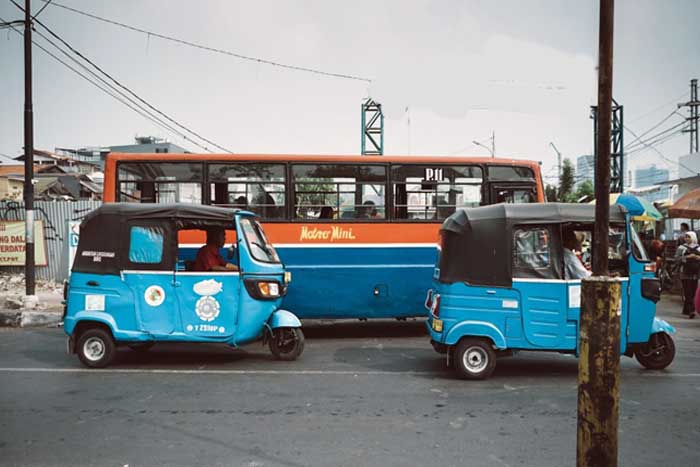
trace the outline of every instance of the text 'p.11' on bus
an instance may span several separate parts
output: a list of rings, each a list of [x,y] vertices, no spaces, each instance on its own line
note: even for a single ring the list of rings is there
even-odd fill
[[[282,304],[301,318],[399,318],[425,316],[424,292],[430,283],[435,262],[439,227],[444,219],[459,208],[491,204],[544,202],[544,191],[538,162],[491,158],[439,157],[165,154],[112,154],[106,160],[104,184],[104,202],[166,203],[189,202],[241,208],[260,214],[267,236],[294,279]],[[205,240],[204,231],[189,231],[180,236],[179,268],[190,263]]]

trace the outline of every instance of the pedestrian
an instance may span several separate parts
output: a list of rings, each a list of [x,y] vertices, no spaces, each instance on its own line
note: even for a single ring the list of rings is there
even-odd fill
[[[677,242],[678,246],[682,246],[685,242],[685,235],[690,229],[688,223],[684,222],[682,222],[680,226],[680,233],[677,238]]]
[[[700,270],[700,246],[697,242],[697,235],[692,230],[685,232],[685,243],[679,247],[676,252],[676,258],[680,265],[680,275],[683,288],[683,294],[684,300],[682,313],[691,319],[695,317],[695,310],[694,303]]]

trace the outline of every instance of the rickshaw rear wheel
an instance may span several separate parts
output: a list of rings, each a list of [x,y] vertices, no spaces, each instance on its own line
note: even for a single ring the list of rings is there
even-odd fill
[[[652,335],[647,343],[639,349],[635,351],[635,357],[641,365],[648,369],[657,370],[663,369],[670,365],[675,356],[675,345],[671,336],[663,331]]]
[[[460,378],[464,379],[475,380],[485,379],[491,376],[496,366],[496,354],[489,341],[484,339],[467,337],[462,339],[455,348],[453,358],[454,366]]]
[[[302,352],[304,348],[304,336],[301,328],[293,328],[286,327],[273,330],[269,340],[269,348],[274,357],[279,360],[288,361],[296,360]]]
[[[92,368],[103,368],[109,365],[113,359],[116,352],[116,345],[110,333],[102,328],[97,327],[90,328],[81,333],[78,339],[76,347],[76,351],[81,362],[86,366]]]

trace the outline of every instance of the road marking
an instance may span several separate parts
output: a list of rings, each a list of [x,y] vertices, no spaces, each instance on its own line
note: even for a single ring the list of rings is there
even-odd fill
[[[369,376],[394,375],[427,376],[432,376],[444,374],[444,372],[438,371],[363,371],[339,370],[250,370],[180,369],[141,369],[135,368],[121,369],[117,368],[105,369],[73,368],[60,368],[0,367],[0,373],[87,373],[100,374],[108,373],[123,374],[201,374],[224,375],[334,375]],[[700,378],[700,373],[655,373],[650,371],[643,373],[622,374],[623,377],[632,377],[636,376],[657,378],[666,377],[670,379],[677,378]],[[523,389],[527,386],[517,387],[503,385],[508,390]]]

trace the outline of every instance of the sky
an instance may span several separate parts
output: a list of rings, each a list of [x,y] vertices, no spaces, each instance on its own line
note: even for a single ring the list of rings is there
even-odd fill
[[[361,103],[367,96],[381,103],[385,116],[385,155],[490,155],[473,140],[489,146],[494,133],[497,156],[541,161],[547,183],[556,183],[556,154],[550,143],[571,160],[593,151],[593,126],[589,109],[597,100],[598,1],[594,0],[408,0],[400,1],[260,0],[256,1],[220,0],[59,0],[59,4],[142,29],[250,57],[327,72],[367,78],[370,82],[309,73],[206,51],[107,24],[50,4],[37,18],[68,43],[159,110],[223,148],[240,153],[360,154]],[[615,6],[614,97],[624,108],[625,125],[638,136],[668,117],[651,135],[682,122],[687,110],[672,111],[689,99],[689,79],[700,78],[700,3],[696,0],[618,0]],[[198,153],[204,150],[142,117],[34,47],[34,123],[36,148],[104,146],[130,144],[136,135],[155,135]],[[6,28],[0,32],[0,154],[18,156],[23,148],[23,37]],[[657,146],[630,154],[626,163],[631,170],[653,164],[677,174],[676,160],[689,151],[689,134],[680,134]],[[18,20],[24,15],[8,0],[0,0],[0,19]],[[57,53],[44,39],[35,35],[36,42]],[[45,2],[34,0],[32,10],[36,12]],[[633,143],[634,136],[626,131],[625,143]]]

